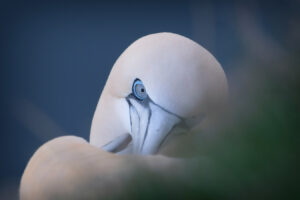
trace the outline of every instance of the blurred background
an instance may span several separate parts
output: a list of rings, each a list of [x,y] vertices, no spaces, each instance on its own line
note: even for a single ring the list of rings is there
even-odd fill
[[[118,57],[133,41],[145,35],[158,32],[174,32],[188,37],[197,42],[210,51],[222,65],[229,80],[232,107],[229,120],[221,129],[215,130],[218,139],[205,139],[199,151],[202,155],[210,157],[216,161],[210,171],[204,172],[198,169],[200,182],[196,182],[188,190],[192,195],[188,198],[221,199],[241,198],[246,199],[261,197],[261,199],[271,198],[294,197],[299,187],[297,156],[299,140],[299,82],[300,1],[118,1],[0,1],[0,44],[1,130],[0,139],[0,199],[17,199],[19,182],[26,164],[37,148],[50,139],[63,135],[77,135],[88,140],[90,125],[97,102],[111,68]],[[157,193],[166,198],[168,193]]]

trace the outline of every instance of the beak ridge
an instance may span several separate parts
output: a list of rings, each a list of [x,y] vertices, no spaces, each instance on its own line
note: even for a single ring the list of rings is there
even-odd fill
[[[131,125],[132,147],[132,153],[137,154],[153,154],[157,153],[160,147],[176,123],[181,122],[179,117],[169,112],[162,108],[158,105],[149,100],[142,102],[133,98],[128,98],[130,109],[130,117]]]
[[[116,138],[107,144],[102,147],[103,149],[113,153],[124,154],[140,154],[144,155],[153,154],[157,153],[164,142],[172,130],[175,125],[182,121],[180,117],[170,112],[156,104],[149,98],[145,100],[141,101],[135,98],[130,94],[126,99],[128,103],[129,107],[129,114],[130,120],[131,132],[117,138]]]

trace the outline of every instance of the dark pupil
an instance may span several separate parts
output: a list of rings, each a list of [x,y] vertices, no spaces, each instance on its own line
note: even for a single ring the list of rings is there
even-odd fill
[[[144,92],[145,91],[143,87],[141,90],[141,92]]]

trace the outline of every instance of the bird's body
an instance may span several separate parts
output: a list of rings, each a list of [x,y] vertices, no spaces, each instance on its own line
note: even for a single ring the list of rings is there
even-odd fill
[[[177,159],[168,158],[160,156],[150,156],[146,157],[127,155],[119,156],[114,154],[108,153],[91,145],[86,141],[81,138],[73,136],[64,136],[52,140],[41,146],[30,160],[22,177],[20,191],[20,196],[22,200],[37,200],[60,199],[64,200],[69,199],[79,199],[83,200],[88,199],[119,199],[126,194],[126,188],[121,185],[129,185],[131,181],[131,177],[138,168],[137,164],[141,167],[158,173],[165,174],[165,178],[172,172],[180,173],[182,166],[182,162]]]
[[[177,159],[154,155],[148,155],[160,153],[162,149],[166,149],[166,143],[176,131],[191,129],[214,116],[224,106],[227,96],[227,83],[225,74],[217,60],[206,50],[198,44],[187,38],[173,33],[158,33],[143,37],[128,47],[117,60],[112,69],[98,103],[93,119],[90,136],[90,143],[75,137],[64,137],[58,138],[45,144],[33,155],[26,168],[22,177],[20,192],[21,199],[63,199],[64,195],[70,198],[74,197],[81,198],[97,197],[94,199],[105,198],[111,188],[113,193],[123,190],[124,178],[132,175],[133,163],[140,162],[158,173],[167,174],[172,172],[170,165],[174,166],[180,164]],[[142,154],[146,156],[118,155],[119,154]],[[84,193],[80,196],[76,195],[79,191]]]

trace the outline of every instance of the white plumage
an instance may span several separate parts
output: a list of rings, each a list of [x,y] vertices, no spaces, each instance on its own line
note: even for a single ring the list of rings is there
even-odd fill
[[[118,59],[112,69],[102,93],[93,118],[89,143],[80,138],[71,136],[57,138],[41,146],[30,160],[21,179],[20,195],[21,199],[84,199],[89,198],[100,199],[106,196],[124,192],[123,185],[133,173],[134,163],[141,162],[148,168],[164,175],[171,173],[174,166],[180,166],[178,160],[159,155],[151,156],[142,156],[119,155],[106,152],[101,149],[122,154],[154,154],[159,153],[163,145],[167,146],[166,142],[178,127],[192,129],[216,115],[226,102],[227,96],[227,83],[225,74],[217,60],[206,50],[198,44],[187,38],[173,33],[158,33],[142,37],[127,48]],[[141,99],[137,96],[134,85],[138,79],[139,84],[137,88],[141,94]]]

